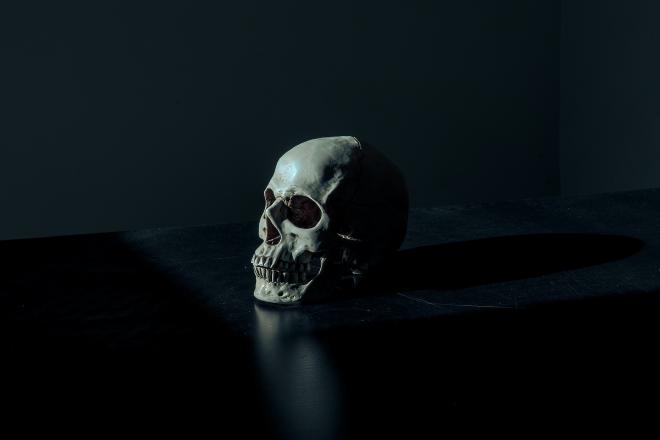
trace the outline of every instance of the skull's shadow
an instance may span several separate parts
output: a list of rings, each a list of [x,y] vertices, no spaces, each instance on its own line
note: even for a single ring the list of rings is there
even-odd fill
[[[451,290],[534,277],[601,264],[625,258],[638,252],[644,246],[642,241],[629,236],[596,234],[568,234],[548,233],[497,237],[419,247],[399,251],[385,262],[362,288],[356,290],[355,294],[361,296],[419,290]]]

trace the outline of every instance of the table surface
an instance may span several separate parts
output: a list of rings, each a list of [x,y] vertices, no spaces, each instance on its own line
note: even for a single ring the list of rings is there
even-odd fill
[[[7,241],[0,242],[0,318],[5,367],[12,372],[12,400],[32,404],[31,412],[54,414],[73,410],[89,419],[104,419],[109,414],[152,414],[159,419],[186,414],[255,434],[281,438],[343,438],[449,425],[484,414],[526,414],[554,422],[591,408],[619,408],[638,401],[637,390],[653,386],[657,365],[653,351],[660,307],[660,189],[569,198],[550,198],[412,210],[405,244],[382,276],[382,284],[368,292],[358,292],[326,303],[284,308],[256,304],[252,297],[254,279],[249,260],[259,241],[255,224],[231,224]],[[62,403],[61,395],[75,396],[73,406]]]

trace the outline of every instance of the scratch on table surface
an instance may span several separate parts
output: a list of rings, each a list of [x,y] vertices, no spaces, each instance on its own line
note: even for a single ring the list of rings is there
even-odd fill
[[[409,296],[399,292],[398,295],[411,300],[432,306],[438,308],[443,306],[458,307],[474,308],[481,309],[510,309],[515,308],[510,306],[488,305],[464,304],[440,303],[436,303],[424,300],[424,299]]]

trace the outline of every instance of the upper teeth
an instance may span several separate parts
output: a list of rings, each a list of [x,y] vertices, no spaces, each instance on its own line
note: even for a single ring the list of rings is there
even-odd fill
[[[270,267],[272,264],[272,259],[271,257],[261,256],[254,255],[251,261],[253,265],[257,265],[266,267]]]
[[[305,272],[286,272],[280,271],[258,266],[254,266],[254,272],[257,277],[263,278],[271,282],[280,282],[296,284],[297,283],[305,283],[311,278],[310,275]]]
[[[296,284],[297,283],[307,283],[316,273],[311,273],[313,266],[309,263],[301,263],[282,261],[281,260],[274,263],[272,257],[267,257],[255,255],[251,261],[254,267],[254,272],[257,277],[263,278],[270,282],[280,282]]]

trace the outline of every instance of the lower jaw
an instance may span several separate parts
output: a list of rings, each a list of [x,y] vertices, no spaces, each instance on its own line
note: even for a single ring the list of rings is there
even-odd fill
[[[273,282],[256,274],[256,283],[254,293],[254,297],[260,301],[280,305],[292,305],[300,303],[303,299],[303,296],[307,297],[310,293],[314,295],[325,282],[327,275],[324,271],[327,261],[325,258],[321,258],[319,267],[315,275],[311,275],[311,279],[304,283],[294,284],[279,282]]]
[[[261,301],[277,304],[293,304],[299,302],[302,298],[306,289],[313,280],[311,280],[305,284],[274,283],[260,277],[256,278],[256,283],[254,293],[254,297]]]

